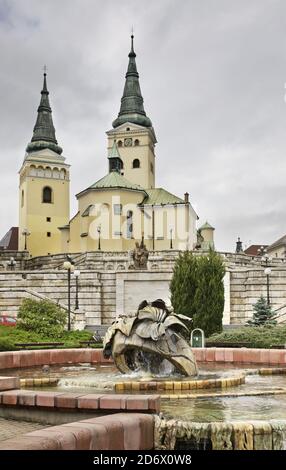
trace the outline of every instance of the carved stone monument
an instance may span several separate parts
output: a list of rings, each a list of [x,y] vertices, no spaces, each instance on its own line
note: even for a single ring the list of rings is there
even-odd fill
[[[149,254],[149,253],[144,242],[144,238],[142,237],[141,243],[137,242],[136,241],[135,247],[132,253],[133,265],[134,269],[140,270],[141,269],[147,269],[147,265]]]

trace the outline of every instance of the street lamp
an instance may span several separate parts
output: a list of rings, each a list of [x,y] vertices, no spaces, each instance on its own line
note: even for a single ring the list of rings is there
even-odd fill
[[[25,241],[24,249],[26,252],[27,248],[27,237],[31,235],[31,234],[27,228],[25,228],[22,233],[23,237],[24,235]]]
[[[74,272],[74,276],[76,280],[76,288],[75,305],[75,310],[78,310],[79,308],[79,304],[78,293],[79,287],[78,289],[79,285],[78,282],[80,274],[80,271],[79,270],[75,270]]]
[[[258,248],[258,254],[261,255],[262,255],[261,260],[263,264],[261,265],[265,266],[264,273],[266,275],[267,285],[267,301],[268,307],[270,304],[270,281],[271,269],[268,265],[268,263],[270,263],[272,259],[267,253],[267,252],[266,248],[262,246],[259,250]]]
[[[97,229],[98,235],[98,250],[101,250],[101,238],[100,240],[101,232],[101,226],[99,225]]]
[[[7,266],[9,266],[11,271],[13,271],[16,265],[16,261],[15,261],[14,257],[11,257],[9,261],[7,262]]]
[[[71,272],[75,271],[74,270],[74,265],[69,261],[65,261],[63,265],[64,269],[67,270],[68,276],[68,331],[72,330],[71,329]]]
[[[172,236],[173,230],[171,227],[170,232],[170,249],[173,249],[173,240]]]

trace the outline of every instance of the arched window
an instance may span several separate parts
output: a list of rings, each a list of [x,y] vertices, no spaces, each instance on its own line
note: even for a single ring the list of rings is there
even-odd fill
[[[132,211],[128,211],[127,214],[127,238],[129,239],[133,238],[133,213]]]
[[[65,169],[62,169],[60,172],[60,179],[65,179],[66,175],[66,173]]]
[[[46,167],[45,172],[45,177],[50,178],[51,178],[52,174],[52,171],[50,167]]]
[[[37,168],[37,176],[42,177],[44,177],[44,168],[40,166]]]
[[[135,146],[139,146],[139,140],[137,139],[135,139],[134,144]]]
[[[36,176],[37,172],[36,169],[37,168],[33,165],[30,166],[30,170],[29,172],[30,176]]]
[[[140,168],[140,160],[138,159],[134,159],[133,162],[133,168]]]
[[[43,188],[43,193],[42,202],[45,203],[52,203],[52,190],[51,188],[46,186],[46,187]]]
[[[118,147],[122,147],[122,142],[120,139],[118,142]]]

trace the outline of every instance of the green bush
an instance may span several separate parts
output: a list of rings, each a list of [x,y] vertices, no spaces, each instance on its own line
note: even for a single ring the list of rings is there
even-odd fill
[[[207,255],[201,256],[194,256],[191,252],[187,251],[180,255],[175,264],[173,272],[173,276],[170,284],[171,298],[171,302],[175,312],[193,318],[193,326],[204,330],[206,335],[221,331],[222,327],[222,320],[224,304],[224,290],[223,279],[225,272],[224,266],[221,257],[212,250]]]
[[[221,257],[211,250],[207,256],[201,256],[198,260],[198,267],[197,271],[198,279],[198,286],[196,290],[194,301],[194,309],[195,311],[193,327],[203,329],[206,336],[222,331],[222,323],[224,304],[224,286],[223,281],[225,270]]]
[[[278,325],[276,326],[262,326],[257,328],[253,328],[248,326],[242,327],[238,329],[232,329],[226,330],[219,334],[214,334],[209,337],[207,341],[212,342],[223,343],[228,342],[233,343],[237,342],[238,343],[242,342],[249,343],[247,347],[258,348],[268,348],[282,345],[286,345],[286,326]]]
[[[30,331],[23,330],[19,326],[13,327],[4,326],[0,325],[0,351],[18,350],[20,348],[15,346],[15,343],[46,342],[51,342],[51,337],[43,335]],[[92,339],[92,333],[88,331],[64,331],[56,340],[64,343],[63,347],[72,348],[80,347],[79,341],[86,341]],[[102,345],[98,343],[97,347],[102,347]]]
[[[182,254],[180,254],[178,259],[176,260],[173,271],[173,276],[170,285],[171,299],[171,303],[176,313],[188,316],[188,317],[193,318],[195,311],[194,299],[198,285],[198,257],[194,256],[190,251],[186,251]]]
[[[66,322],[67,313],[54,303],[45,300],[37,301],[29,299],[24,299],[20,307],[17,319],[17,327],[26,331],[34,332],[45,336],[48,338],[58,338],[63,333]]]

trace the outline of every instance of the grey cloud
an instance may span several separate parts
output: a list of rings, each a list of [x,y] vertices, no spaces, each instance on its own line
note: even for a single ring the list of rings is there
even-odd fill
[[[36,111],[39,104],[43,64],[48,64],[48,83],[57,137],[72,168],[71,198],[73,212],[76,208],[75,194],[104,175],[107,170],[105,131],[109,129],[119,110],[127,63],[130,28],[134,24],[137,61],[146,112],[152,119],[158,139],[157,152],[157,186],[162,186],[179,195],[188,191],[200,217],[200,224],[206,219],[215,226],[217,247],[222,250],[233,250],[238,234],[246,242],[269,243],[286,232],[285,212],[286,187],[284,183],[286,171],[286,106],[284,98],[286,77],[285,40],[286,4],[281,0],[242,0],[238,2],[226,0],[179,0],[158,0],[151,2],[84,0],[14,0],[0,1],[0,109],[1,173],[0,197],[1,203],[0,233],[17,223],[18,211],[17,174],[36,119]]]

